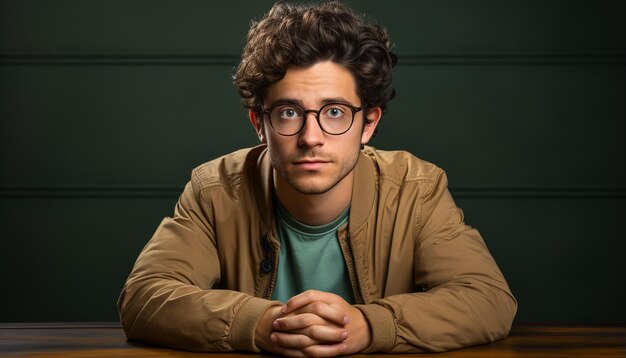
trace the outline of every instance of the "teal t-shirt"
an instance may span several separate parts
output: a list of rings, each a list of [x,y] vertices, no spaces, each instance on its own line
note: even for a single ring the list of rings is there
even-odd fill
[[[277,276],[272,299],[285,302],[290,298],[309,289],[331,292],[343,297],[348,303],[355,303],[345,261],[338,241],[337,232],[338,228],[347,222],[349,215],[349,207],[335,220],[325,225],[317,226],[310,226],[300,223],[289,214],[280,203],[276,201],[277,232],[280,243],[280,250]]]

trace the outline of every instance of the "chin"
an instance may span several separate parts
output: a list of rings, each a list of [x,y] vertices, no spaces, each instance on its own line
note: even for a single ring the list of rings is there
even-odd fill
[[[337,183],[312,183],[309,181],[304,183],[300,183],[296,182],[290,183],[294,190],[301,194],[310,195],[316,195],[323,194],[331,190]]]
[[[308,195],[316,195],[323,194],[329,191],[332,188],[318,187],[310,187],[306,186],[308,187],[294,187],[294,188],[298,193]]]

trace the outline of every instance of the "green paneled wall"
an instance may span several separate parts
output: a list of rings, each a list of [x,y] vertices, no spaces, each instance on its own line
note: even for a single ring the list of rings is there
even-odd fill
[[[115,301],[136,257],[164,216],[170,215],[193,166],[236,149],[258,143],[231,81],[251,18],[259,16],[271,6],[272,1],[170,1],[0,0],[0,305],[0,321],[116,321]],[[388,28],[400,59],[393,80],[398,92],[372,144],[382,149],[406,149],[448,171],[451,189],[469,224],[479,228],[520,302],[517,321],[626,322],[625,238],[622,227],[626,203],[625,141],[626,97],[626,1],[375,1],[347,2]]]

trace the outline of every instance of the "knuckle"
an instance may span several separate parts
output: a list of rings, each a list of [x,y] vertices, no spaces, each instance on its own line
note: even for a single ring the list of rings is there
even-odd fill
[[[312,300],[315,299],[316,295],[315,291],[313,290],[307,290],[305,293],[305,297]]]
[[[277,348],[280,348],[281,345],[284,345],[284,338],[282,334],[276,334],[276,342],[274,343],[278,344]]]
[[[310,343],[308,337],[304,336],[301,336],[297,338],[296,343],[299,347],[305,347],[310,346]]]
[[[312,307],[315,312],[318,313],[322,311],[324,305],[323,304],[319,302],[316,302],[312,304]]]
[[[322,332],[322,330],[320,326],[311,326],[309,332],[310,332],[310,336],[315,337],[319,337]]]

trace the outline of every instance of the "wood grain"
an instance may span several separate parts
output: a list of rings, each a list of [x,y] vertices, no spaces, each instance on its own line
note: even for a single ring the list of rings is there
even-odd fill
[[[167,349],[127,341],[119,323],[69,323],[47,324],[17,323],[2,323],[0,327],[0,356],[5,357],[182,357],[200,356],[198,353]],[[491,344],[472,347],[435,355],[439,357],[525,357],[529,356],[546,357],[626,357],[626,324],[597,325],[583,324],[570,325],[552,324],[519,324],[514,326],[508,338]],[[242,353],[205,353],[204,356],[219,357],[259,357],[268,356]],[[398,357],[429,356],[431,354],[409,354]],[[355,355],[360,357],[385,356],[383,355]]]

